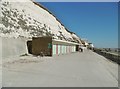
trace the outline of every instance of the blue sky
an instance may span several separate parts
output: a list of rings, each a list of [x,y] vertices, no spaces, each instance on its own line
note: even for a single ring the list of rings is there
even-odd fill
[[[76,33],[76,34],[82,38],[86,38],[87,39],[91,42],[97,47],[114,48],[118,47],[118,7],[116,2],[81,2],[42,2],[41,4],[50,10],[65,26],[67,28],[71,31]]]

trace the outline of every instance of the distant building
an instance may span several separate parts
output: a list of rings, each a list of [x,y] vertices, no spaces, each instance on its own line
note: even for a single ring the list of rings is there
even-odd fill
[[[83,45],[83,46],[87,48],[89,46],[88,42],[89,41],[85,39],[81,39],[81,41]]]
[[[86,39],[82,39],[81,41],[83,45],[83,48],[86,49],[93,49],[94,47],[93,43],[88,43],[90,42]]]
[[[89,47],[95,48],[94,47],[93,43],[89,43]]]
[[[87,43],[89,44],[88,48],[92,50],[94,47],[93,43]]]

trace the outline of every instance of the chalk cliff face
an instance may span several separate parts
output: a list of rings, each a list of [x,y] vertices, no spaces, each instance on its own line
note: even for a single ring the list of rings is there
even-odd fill
[[[44,36],[52,36],[54,40],[55,39],[70,41],[78,42],[80,41],[78,36],[75,35],[77,34],[73,34],[67,31],[67,30],[57,19],[54,15],[42,6],[37,4],[37,3],[31,0],[4,0],[2,1],[1,2],[1,17],[2,23],[0,23],[0,28],[1,26],[0,33],[0,37],[13,37],[18,38],[23,37],[28,38]]]

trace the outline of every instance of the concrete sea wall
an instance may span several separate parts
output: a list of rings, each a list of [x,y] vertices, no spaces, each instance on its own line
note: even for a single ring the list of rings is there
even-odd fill
[[[3,55],[1,56],[3,61],[4,60],[10,59],[15,57],[19,57],[19,56],[24,54],[27,53],[28,53],[27,48],[27,43],[26,45],[27,39],[23,38],[7,38],[3,37],[2,39],[0,36],[0,55]]]
[[[107,59],[111,59],[110,60],[115,62],[119,64],[120,66],[120,57],[119,53],[117,54],[118,53],[114,53],[103,51],[99,49],[94,49],[94,53],[95,52],[107,58]]]

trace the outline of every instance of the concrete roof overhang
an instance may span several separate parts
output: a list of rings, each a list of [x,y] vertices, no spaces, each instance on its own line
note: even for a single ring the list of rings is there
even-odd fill
[[[67,45],[81,45],[83,44],[72,42],[60,40],[52,39],[52,44],[56,44]]]

